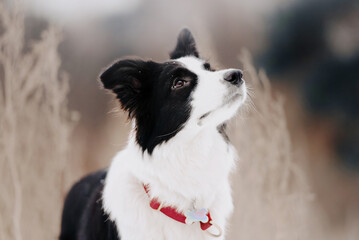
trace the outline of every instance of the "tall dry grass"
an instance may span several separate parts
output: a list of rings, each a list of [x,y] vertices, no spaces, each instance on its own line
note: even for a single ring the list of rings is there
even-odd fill
[[[248,51],[244,50],[238,59],[243,65],[245,79],[249,82],[252,94],[250,105],[250,111],[242,112],[238,118],[231,122],[229,130],[230,136],[239,153],[240,158],[237,171],[234,175],[233,184],[235,211],[231,223],[229,234],[229,239],[261,240],[325,240],[354,240],[359,239],[359,220],[356,214],[348,214],[344,228],[339,228],[326,220],[326,216],[323,212],[320,205],[316,200],[316,194],[311,188],[311,181],[308,175],[310,162],[304,148],[292,146],[284,108],[285,98],[279,93],[273,93],[271,85],[264,71],[257,72],[253,66],[251,56]]]
[[[230,239],[254,239],[258,240],[265,239],[308,239],[308,229],[305,229],[307,212],[309,208],[309,202],[311,195],[304,171],[299,167],[295,161],[284,110],[284,98],[279,94],[273,95],[270,83],[263,71],[257,72],[253,66],[250,55],[245,49],[239,57],[245,71],[245,78],[248,82],[252,91],[251,104],[252,108],[246,113],[242,113],[230,126],[231,139],[238,150],[240,157],[238,164],[238,171],[234,176],[234,192],[235,212],[231,226]]]
[[[16,2],[10,5],[0,4],[0,114],[0,239],[12,239],[16,240],[27,239],[54,239],[58,233],[60,216],[64,190],[64,168],[69,158],[69,139],[74,123],[73,114],[67,109],[67,94],[69,90],[68,79],[65,73],[59,71],[61,62],[57,49],[62,36],[56,28],[50,27],[41,34],[41,39],[33,42],[25,50],[24,39],[24,14],[21,9],[21,5]]]

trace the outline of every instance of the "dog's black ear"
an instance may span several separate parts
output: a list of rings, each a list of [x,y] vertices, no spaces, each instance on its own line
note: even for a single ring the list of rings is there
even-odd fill
[[[106,70],[100,75],[100,79],[103,84],[104,88],[108,89],[115,93],[120,102],[123,109],[129,112],[129,116],[132,117],[135,115],[142,103],[146,102],[146,97],[145,90],[149,85],[148,81],[150,80],[151,66],[148,66],[155,63],[151,62],[147,62],[142,60],[135,60],[130,59],[126,60],[121,60],[115,63]]]
[[[196,44],[193,36],[190,31],[186,28],[180,32],[180,33],[178,37],[177,44],[174,50],[170,53],[170,57],[171,59],[175,59],[186,56],[194,56],[198,58],[199,56],[198,52],[196,48]]]

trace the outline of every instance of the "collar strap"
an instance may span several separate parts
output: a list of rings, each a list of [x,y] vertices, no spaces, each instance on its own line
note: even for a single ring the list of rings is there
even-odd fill
[[[184,214],[180,212],[178,212],[176,208],[169,206],[165,206],[155,198],[150,199],[150,207],[155,210],[162,212],[165,215],[175,220],[184,224],[191,224],[195,222],[200,222],[200,226],[203,231],[205,231],[212,226],[216,227],[218,231],[218,234],[214,234],[208,231],[206,232],[208,233],[212,236],[219,237],[222,233],[221,229],[218,225],[213,222],[209,212],[207,209],[201,209],[197,211],[188,211]],[[149,185],[147,184],[148,185],[143,184],[143,186],[145,191],[148,195],[149,197]]]

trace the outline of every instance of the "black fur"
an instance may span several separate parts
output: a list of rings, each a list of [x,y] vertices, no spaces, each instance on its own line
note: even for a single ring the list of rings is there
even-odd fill
[[[226,132],[227,124],[226,125],[225,123],[217,127],[218,132],[221,134],[226,143],[229,143],[230,141],[230,140]]]
[[[174,61],[170,62],[160,63],[149,61],[128,59],[118,61],[106,70],[100,77],[105,88],[111,90],[119,100],[123,109],[128,111],[130,118],[135,118],[137,125],[136,139],[143,151],[147,150],[150,155],[157,145],[172,138],[179,131],[190,116],[191,108],[190,104],[191,94],[197,84],[197,76],[195,74]],[[176,56],[179,54],[188,54],[192,53],[198,55],[197,51],[193,52],[195,48],[193,37],[188,30],[183,30],[180,34],[177,46],[174,52]],[[179,89],[173,89],[174,83],[179,80],[186,81],[185,86]],[[188,46],[183,44],[190,44]]]
[[[108,215],[102,210],[102,199],[103,181],[105,180],[107,172],[103,170],[92,174],[85,177],[75,184],[69,192],[65,201],[62,217],[60,240],[119,240],[117,230],[115,224],[110,220]]]
[[[186,56],[194,56],[198,58],[199,54],[196,48],[196,46],[194,38],[189,30],[185,28],[180,33],[178,37],[177,44],[174,50],[170,53],[170,57],[171,59],[175,59]]]

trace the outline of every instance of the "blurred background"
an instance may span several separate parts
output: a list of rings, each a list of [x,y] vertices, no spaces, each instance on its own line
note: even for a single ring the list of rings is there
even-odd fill
[[[359,2],[352,0],[221,0],[168,1],[164,0],[86,0],[23,0],[20,4],[16,1],[2,0],[0,27],[0,104],[0,127],[2,157],[0,165],[2,171],[0,212],[10,214],[0,216],[0,239],[57,239],[63,198],[73,183],[87,173],[108,166],[113,155],[125,146],[129,127],[126,115],[116,109],[117,104],[111,95],[102,89],[97,79],[102,70],[116,59],[125,56],[136,56],[157,61],[165,61],[175,44],[178,32],[184,27],[188,27],[195,37],[200,54],[218,69],[233,67],[245,69],[245,78],[253,89],[251,107],[231,123],[231,136],[241,158],[238,171],[233,178],[236,210],[229,232],[228,239],[359,239]],[[22,102],[16,103],[28,84],[43,81],[27,92]],[[28,144],[39,146],[35,152]],[[18,88],[12,88],[18,78]],[[27,139],[21,145],[17,139]],[[24,116],[25,109],[33,109]],[[42,88],[38,95],[35,87]],[[28,138],[22,138],[26,131]]]

